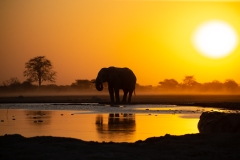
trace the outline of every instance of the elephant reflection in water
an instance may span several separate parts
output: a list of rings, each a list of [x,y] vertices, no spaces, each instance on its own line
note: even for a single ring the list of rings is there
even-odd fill
[[[119,132],[128,134],[126,133],[134,132],[135,130],[136,125],[135,120],[135,115],[133,114],[128,114],[111,113],[108,117],[108,123],[106,124],[104,124],[104,120],[102,115],[98,115],[96,118],[97,131],[101,133],[108,131],[109,132],[114,132],[119,133]]]

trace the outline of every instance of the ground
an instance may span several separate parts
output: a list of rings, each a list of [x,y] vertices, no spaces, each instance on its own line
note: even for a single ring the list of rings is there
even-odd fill
[[[166,135],[163,137],[150,138],[144,141],[138,141],[134,143],[111,143],[85,142],[77,139],[53,137],[43,137],[25,138],[19,135],[3,136],[0,137],[0,155],[1,159],[147,159],[218,159],[240,159],[239,149],[240,151],[240,134],[231,134],[192,134],[180,136],[176,136]]]
[[[170,135],[166,135],[162,137],[153,137],[143,141],[138,141],[134,143],[115,143],[111,142],[107,143],[87,142],[71,138],[49,137],[40,137],[26,138],[19,135],[10,135],[0,136],[0,155],[1,159],[240,159],[239,149],[240,151],[240,133],[198,134],[191,134],[179,136]],[[177,104],[202,106],[240,110],[240,100],[239,95],[175,95],[150,95],[146,96],[142,95],[137,97],[133,98],[133,104],[149,103],[154,104],[158,103],[161,104]],[[0,103],[70,103],[93,102],[105,103],[108,99],[108,96],[101,96],[47,96],[29,97],[25,96],[5,97],[0,97]]]

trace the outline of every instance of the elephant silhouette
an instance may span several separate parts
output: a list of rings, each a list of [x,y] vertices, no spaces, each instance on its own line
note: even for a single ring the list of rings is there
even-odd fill
[[[111,67],[107,68],[102,68],[98,73],[96,80],[94,81],[96,89],[99,91],[102,91],[103,89],[103,83],[106,82],[108,83],[108,89],[110,97],[111,103],[114,103],[114,96],[115,94],[116,102],[117,103],[121,102],[120,101],[119,94],[119,90],[122,89],[124,93],[122,101],[122,103],[126,103],[127,96],[128,94],[128,103],[131,103],[132,94],[135,90],[136,80],[137,80],[135,75],[132,70],[131,70],[128,68],[122,68]]]

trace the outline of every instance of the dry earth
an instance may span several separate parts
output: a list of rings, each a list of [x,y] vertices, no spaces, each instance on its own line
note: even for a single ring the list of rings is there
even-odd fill
[[[239,149],[240,150],[240,133],[224,134],[192,134],[180,136],[174,136],[166,135],[163,137],[150,138],[144,141],[138,141],[134,143],[111,143],[85,142],[80,140],[69,138],[47,137],[43,137],[25,138],[19,135],[6,135],[0,137],[0,155],[1,159],[147,159],[208,159],[240,159]]]
[[[189,106],[213,107],[218,108],[223,108],[233,110],[240,110],[240,95],[137,95],[132,97],[132,104],[169,104]],[[23,95],[17,96],[1,96],[0,94],[0,103],[93,103],[108,104],[109,102],[109,95],[59,95],[43,96],[45,95],[39,96],[21,96]]]
[[[132,104],[166,104],[187,105],[191,105],[211,107],[217,107],[221,108],[222,107],[232,109],[239,109],[240,107],[240,95],[189,95],[183,94],[185,95],[139,95],[133,96],[132,100]],[[16,96],[6,96],[0,95],[0,103],[109,103],[109,95],[54,95],[49,95],[33,96],[29,95],[25,96],[20,95]]]

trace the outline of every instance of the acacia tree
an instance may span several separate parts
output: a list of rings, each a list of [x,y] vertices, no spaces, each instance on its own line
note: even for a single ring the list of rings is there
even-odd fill
[[[43,81],[47,81],[52,82],[54,83],[56,78],[56,72],[52,70],[53,68],[53,67],[50,60],[46,59],[45,56],[38,56],[31,59],[27,62],[26,61],[25,66],[26,70],[23,73],[25,77],[28,77],[28,81],[33,82],[38,82],[39,86],[40,87]]]

